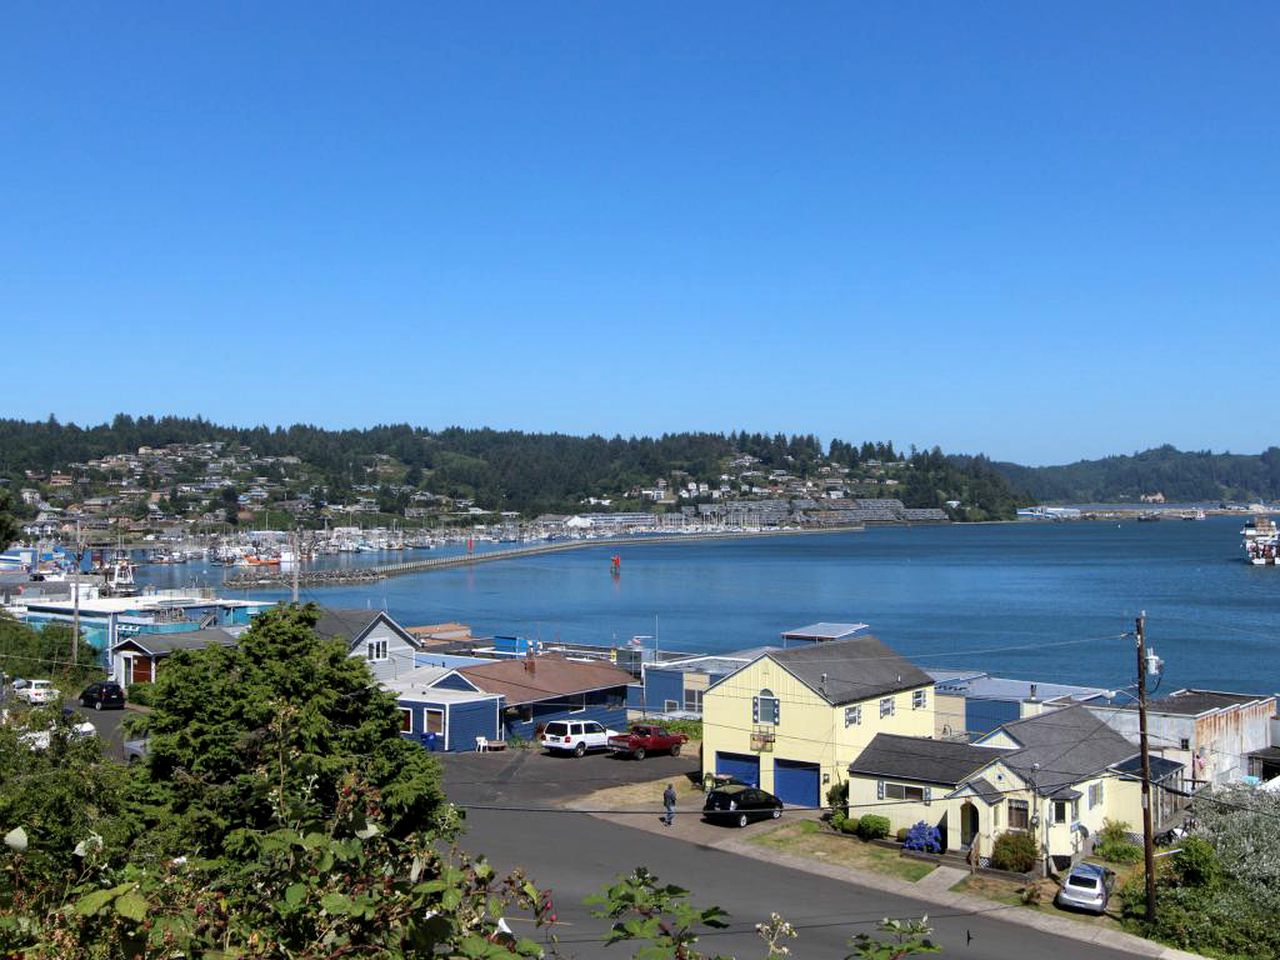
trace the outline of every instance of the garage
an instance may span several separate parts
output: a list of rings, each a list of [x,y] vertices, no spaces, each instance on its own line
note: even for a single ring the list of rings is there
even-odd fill
[[[820,807],[820,769],[818,764],[780,759],[775,760],[775,794],[787,805],[814,808]]]
[[[759,757],[755,755],[745,755],[720,752],[716,752],[716,774],[722,776],[731,776],[742,782],[758,787],[760,780]]]

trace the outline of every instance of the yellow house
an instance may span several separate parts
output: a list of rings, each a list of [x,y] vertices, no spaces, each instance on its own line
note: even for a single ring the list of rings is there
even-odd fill
[[[1142,815],[1137,748],[1082,706],[1072,706],[1011,722],[974,743],[878,735],[849,766],[851,817],[875,813],[888,818],[892,832],[923,821],[939,828],[944,849],[954,853],[976,852],[980,864],[988,860],[996,837],[1009,830],[1033,833],[1044,864],[1064,868],[1090,851],[1093,837],[1107,819],[1128,823],[1131,831],[1141,831]],[[1152,773],[1157,793],[1181,789],[1182,765],[1152,757]]]
[[[928,737],[934,729],[932,678],[870,634],[857,637],[766,652],[709,687],[703,695],[703,773],[733,776],[772,792],[789,805],[813,808],[823,806],[826,785],[843,780],[847,766],[879,732]]]

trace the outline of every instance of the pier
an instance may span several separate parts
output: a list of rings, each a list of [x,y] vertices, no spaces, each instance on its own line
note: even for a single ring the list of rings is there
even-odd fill
[[[551,542],[529,546],[341,570],[301,570],[296,574],[299,586],[336,586],[376,582],[385,578],[474,565],[481,563],[537,556],[594,547],[638,546],[699,541],[741,539],[860,531],[864,529],[861,525],[815,529],[786,529],[755,531],[613,537]],[[231,589],[289,589],[294,582],[294,573],[290,571],[269,572],[248,571],[227,577],[222,586]]]

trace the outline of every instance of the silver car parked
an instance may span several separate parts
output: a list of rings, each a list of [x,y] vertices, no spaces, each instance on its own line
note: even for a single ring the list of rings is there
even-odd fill
[[[1098,865],[1089,863],[1081,863],[1074,867],[1064,879],[1056,898],[1057,905],[1100,914],[1105,911],[1115,880],[1115,872]]]

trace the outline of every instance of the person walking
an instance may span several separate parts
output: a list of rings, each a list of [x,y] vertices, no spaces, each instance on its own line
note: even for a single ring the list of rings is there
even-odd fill
[[[663,795],[663,802],[665,810],[664,822],[666,826],[671,826],[673,822],[676,802],[676,794],[673,784],[668,783]]]

